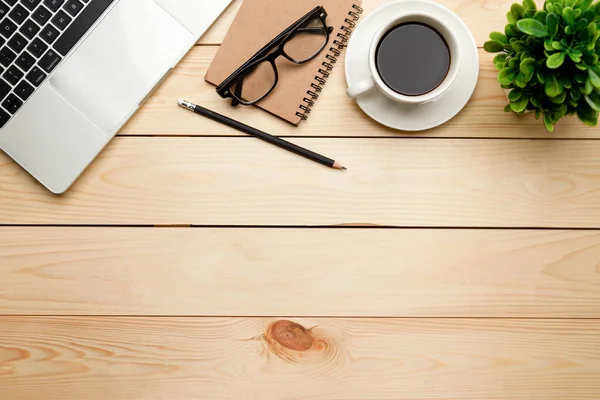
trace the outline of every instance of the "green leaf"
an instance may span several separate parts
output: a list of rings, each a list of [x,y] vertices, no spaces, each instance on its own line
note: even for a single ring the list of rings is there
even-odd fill
[[[509,68],[504,68],[499,72],[498,77],[498,81],[503,85],[509,85],[514,82],[515,78],[516,78],[517,74],[513,69]]]
[[[576,65],[575,63],[576,68],[578,68],[578,69],[583,71],[587,70],[587,65],[581,63],[577,63]]]
[[[523,94],[523,92],[521,89],[517,88],[512,90],[508,93],[507,97],[510,102],[513,102],[521,98]]]
[[[576,9],[587,10],[590,6],[592,4],[593,0],[580,0],[575,7]]]
[[[545,82],[544,89],[546,95],[550,97],[554,97],[560,94],[559,85],[557,79],[553,76],[548,76]]]
[[[499,42],[502,44],[507,44],[509,43],[508,39],[505,34],[498,32],[492,32],[489,34],[489,38],[493,41]]]
[[[513,47],[509,44],[508,45],[504,45],[504,50],[509,53],[514,53],[514,51]]]
[[[561,104],[565,102],[566,96],[567,93],[564,91],[562,93],[555,97],[550,97],[549,99],[552,103],[557,104]]]
[[[567,7],[574,7],[577,2],[577,0],[564,0],[564,5]]]
[[[558,50],[562,50],[564,49],[560,42],[558,41],[552,41],[552,43],[551,45],[553,49]]]
[[[579,63],[581,60],[580,56],[579,56],[575,54],[570,50],[567,52],[572,61],[576,63]]]
[[[535,111],[535,117],[538,121],[540,119],[541,113],[541,109],[537,108]]]
[[[511,58],[513,59],[509,60],[509,67],[512,69],[517,70],[519,69],[520,61],[518,58]]]
[[[572,48],[571,50],[570,48],[570,52],[580,57],[584,54],[583,53],[580,49],[576,48]]]
[[[502,43],[495,41],[486,41],[484,44],[484,50],[489,53],[495,53],[499,52],[504,51],[504,46]]]
[[[548,36],[548,31],[545,25],[539,21],[531,18],[523,19],[517,22],[517,27],[521,32],[537,37],[544,37]]]
[[[584,73],[578,72],[575,76],[575,81],[578,83],[585,83],[587,79],[587,77]]]
[[[573,26],[575,23],[575,17],[576,19],[575,11],[573,8],[569,7],[565,7],[562,11],[562,16],[564,20],[568,25]]]
[[[538,70],[537,73],[537,77],[540,83],[544,84],[546,79],[546,78],[541,71]]]
[[[564,62],[566,54],[565,52],[559,52],[561,53],[556,53],[550,56],[547,60],[546,64],[549,69],[556,69],[560,67]]]
[[[525,17],[525,11],[524,7],[517,3],[513,3],[511,7],[510,12],[512,15],[517,21]]]
[[[587,9],[583,11],[582,15],[582,19],[586,19],[588,22],[593,21],[595,20],[596,16],[594,9]]]
[[[544,113],[543,118],[544,124],[549,133],[554,131],[554,124],[551,122],[550,117],[547,113]]]
[[[599,58],[597,54],[592,54],[590,55],[586,54],[583,58],[587,65],[594,65],[598,64]]]
[[[563,9],[562,5],[557,2],[556,2],[552,4],[551,9],[552,12],[558,15],[561,15],[562,13],[562,9]]]
[[[586,81],[585,85],[582,87],[580,87],[580,91],[585,95],[589,95],[593,90],[594,88],[589,78]]]
[[[564,87],[564,88],[569,89],[573,88],[572,87],[572,83],[569,76],[562,76],[561,78],[561,82]]]
[[[527,58],[523,60],[522,60],[519,67],[521,72],[524,74],[533,74],[535,71],[536,62],[535,59],[531,58]]]
[[[529,100],[530,99],[526,96],[522,96],[517,100],[513,102],[513,101],[510,102],[510,106],[512,110],[518,113],[519,113],[525,110],[528,104]]]
[[[503,53],[499,54],[498,54],[494,57],[493,62],[496,67],[497,68],[501,69],[502,64],[503,64],[507,57],[507,55]]]
[[[564,28],[565,35],[572,35],[574,32],[574,27],[571,25],[569,25]]]
[[[600,88],[600,78],[597,73],[592,70],[593,69],[588,69],[588,72],[589,80],[593,87],[598,88]]]
[[[511,23],[506,25],[504,31],[506,36],[510,38],[517,38],[521,36],[521,32],[517,29],[516,25],[515,25]]]
[[[530,99],[531,104],[532,104],[536,107],[540,107],[541,101],[540,97],[536,96],[531,96]]]
[[[510,104],[506,105],[504,108],[504,112],[512,112],[512,108],[511,108]]]
[[[577,90],[570,90],[569,93],[570,97],[574,100],[576,101],[580,99],[581,95],[581,92]]]
[[[515,80],[515,84],[520,88],[524,88],[527,86],[528,80],[527,82],[527,78],[524,74],[520,73],[519,72]]]
[[[575,26],[575,31],[578,33],[580,33],[586,29],[588,24],[588,20],[585,18],[583,18],[578,20]]]
[[[594,22],[590,22],[588,25],[587,29],[589,36],[589,37],[593,37],[596,33],[597,31],[597,27],[595,23]]]
[[[526,45],[531,48],[532,48],[536,47],[539,43],[539,40],[536,38],[532,36],[528,36],[526,40]]]
[[[517,40],[513,42],[512,45],[515,51],[519,52],[518,53],[523,51],[526,47],[525,42],[521,40]]]
[[[560,20],[557,14],[556,14],[552,12],[547,15],[546,21],[546,25],[547,29],[549,35],[553,37],[558,33],[559,24]]]
[[[587,105],[587,102],[579,106],[576,110],[577,115],[580,120],[585,124],[591,126],[596,126],[598,123],[598,112],[597,112]]]
[[[517,22],[516,17],[515,19],[510,11],[508,13],[507,11],[506,17],[509,23],[513,24]]]
[[[589,95],[585,96],[585,99],[589,106],[594,110],[598,112],[600,111],[600,95],[599,97],[596,93],[592,93]]]
[[[546,11],[542,11],[540,10],[535,13],[533,18],[544,24],[546,23],[546,18],[548,13]]]
[[[536,4],[534,0],[523,0],[522,4],[525,10],[537,10],[537,8]]]
[[[582,10],[580,9],[575,9],[575,19],[579,18],[582,14]]]

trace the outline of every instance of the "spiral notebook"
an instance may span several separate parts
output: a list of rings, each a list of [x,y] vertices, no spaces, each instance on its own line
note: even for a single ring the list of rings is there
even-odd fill
[[[327,25],[334,28],[328,44],[319,56],[304,65],[294,65],[281,56],[276,62],[279,73],[279,82],[273,92],[260,102],[257,106],[296,125],[307,118],[335,64],[341,56],[344,48],[362,12],[360,5],[363,0],[245,0],[236,17],[205,77],[206,81],[218,86],[265,45],[316,6],[322,5],[327,12]]]

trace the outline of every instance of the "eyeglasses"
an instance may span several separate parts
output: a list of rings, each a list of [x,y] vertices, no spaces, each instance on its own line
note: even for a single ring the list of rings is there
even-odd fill
[[[296,22],[275,38],[217,87],[217,92],[224,98],[232,98],[232,106],[243,105],[253,105],[259,102],[269,95],[275,88],[279,79],[279,75],[275,61],[282,56],[293,63],[299,65],[310,61],[319,55],[326,46],[333,28],[326,25],[327,14],[323,6],[318,6]]]

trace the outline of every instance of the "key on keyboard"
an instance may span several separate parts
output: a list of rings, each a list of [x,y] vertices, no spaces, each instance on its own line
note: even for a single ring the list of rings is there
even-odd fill
[[[39,4],[41,0],[21,0],[22,3],[31,11],[33,11],[38,4]]]
[[[0,1],[0,18],[4,18],[9,11],[9,6],[4,3],[5,2]]]
[[[27,50],[33,55],[38,58],[42,56],[46,50],[47,50],[48,46],[38,38],[35,38],[28,47]]]
[[[27,72],[35,63],[35,59],[30,55],[26,52],[23,52],[17,59],[15,63],[18,66],[24,71]]]
[[[24,74],[22,71],[14,66],[11,66],[2,77],[12,85],[15,85],[23,78]]]
[[[6,67],[10,66],[12,62],[16,59],[16,55],[13,51],[6,47],[5,47],[0,50],[0,64],[1,64]]]
[[[6,18],[4,18],[4,19],[0,24],[0,34],[6,38],[10,38],[11,35],[16,31],[17,27],[17,25],[13,23],[10,19]]]
[[[10,48],[18,54],[24,49],[27,44],[27,40],[21,35],[19,33],[15,33],[11,39],[9,40],[8,45]]]
[[[21,26],[20,31],[22,34],[30,40],[34,38],[36,34],[40,31],[40,27],[30,19]]]
[[[46,8],[42,5],[41,5],[33,12],[32,17],[40,26],[44,26],[51,16],[51,12]]]
[[[14,92],[23,100],[27,100],[31,95],[34,91],[34,88],[29,84],[26,81],[22,80],[15,88]]]
[[[15,22],[20,25],[21,24],[26,20],[30,13],[20,4],[17,4],[9,14],[9,17]]]
[[[54,17],[52,20],[52,23],[61,30],[64,30],[71,21],[73,19],[67,15],[63,10],[60,10]]]
[[[23,102],[14,94],[12,93],[8,95],[8,96],[2,103],[2,107],[10,113],[14,115],[19,109],[23,104]]]
[[[63,4],[65,0],[45,0],[44,3],[44,5],[50,9],[51,11],[56,12]]]

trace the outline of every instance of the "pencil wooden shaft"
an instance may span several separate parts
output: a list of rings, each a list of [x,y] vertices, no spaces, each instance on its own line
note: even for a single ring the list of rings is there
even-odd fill
[[[195,104],[194,112],[226,125],[275,145],[279,147],[309,159],[330,167],[334,167],[335,161],[331,159],[309,150],[274,136],[222,115]]]

